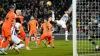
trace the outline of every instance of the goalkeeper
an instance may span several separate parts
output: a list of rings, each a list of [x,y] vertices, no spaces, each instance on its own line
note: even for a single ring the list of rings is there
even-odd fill
[[[98,32],[98,23],[95,17],[96,16],[92,16],[91,20],[88,24],[88,29],[86,34],[88,35],[89,42],[91,42],[95,48],[96,51],[99,51],[100,49],[96,42],[93,40],[95,39],[99,36],[97,36]]]

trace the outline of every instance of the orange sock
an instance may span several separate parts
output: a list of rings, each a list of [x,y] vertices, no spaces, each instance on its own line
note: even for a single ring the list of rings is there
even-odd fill
[[[35,36],[34,40],[37,44],[38,41],[38,38],[36,37]]]
[[[37,42],[39,47],[40,44],[40,40],[41,42],[40,38]]]
[[[30,39],[30,37],[28,37],[25,42],[26,46],[28,46]]]

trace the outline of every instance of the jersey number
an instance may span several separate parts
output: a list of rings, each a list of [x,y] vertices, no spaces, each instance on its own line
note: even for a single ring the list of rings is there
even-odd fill
[[[48,32],[49,30],[49,26],[46,26],[47,30]]]

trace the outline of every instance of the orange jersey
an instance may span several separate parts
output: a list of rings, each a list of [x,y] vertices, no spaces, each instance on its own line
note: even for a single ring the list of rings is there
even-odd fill
[[[14,12],[13,11],[9,11],[7,15],[6,14],[6,18],[2,26],[2,36],[5,37],[11,36],[11,27],[12,23],[16,16]]]
[[[29,20],[28,26],[30,30],[36,30],[36,29],[38,22],[35,20],[31,20],[30,22]]]
[[[23,16],[17,16],[17,18],[19,18],[21,22],[22,25],[24,18]]]
[[[43,23],[42,25],[43,33],[50,32],[52,31],[52,25],[49,23]]]
[[[26,38],[26,34],[22,25],[23,23],[24,17],[22,16],[17,16],[18,19],[19,17],[21,24],[19,32],[20,30],[20,34],[18,36],[21,40],[22,38],[22,40]]]
[[[15,19],[16,15],[13,11],[9,11],[7,15],[6,16],[7,19],[3,22],[5,23],[9,26],[11,26],[13,20]]]
[[[23,40],[24,39],[26,38],[26,34],[22,25],[21,24],[20,28],[19,32],[20,30],[19,38]]]

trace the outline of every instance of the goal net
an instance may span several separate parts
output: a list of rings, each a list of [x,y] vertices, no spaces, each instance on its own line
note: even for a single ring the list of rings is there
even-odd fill
[[[100,56],[100,0],[77,0],[76,3],[76,21],[77,27],[76,25],[77,29],[77,35],[76,40],[77,38],[76,42],[77,40],[76,44],[77,48],[76,47],[78,56]]]

